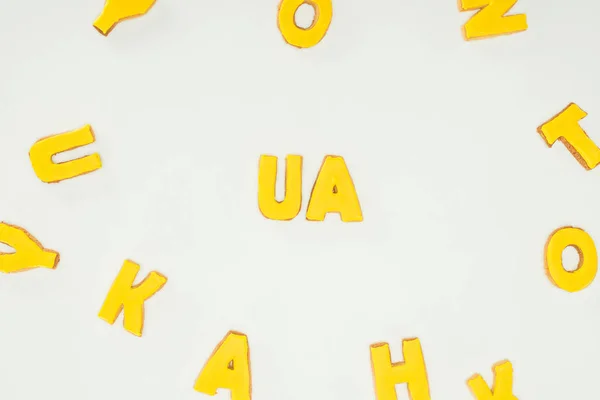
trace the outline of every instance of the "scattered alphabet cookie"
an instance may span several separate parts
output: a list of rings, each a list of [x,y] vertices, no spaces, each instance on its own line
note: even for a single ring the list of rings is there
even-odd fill
[[[55,163],[52,157],[57,154],[90,144],[95,142],[95,136],[90,125],[86,125],[76,130],[46,137],[38,140],[31,148],[29,153],[30,159],[34,172],[41,181],[47,183],[55,183],[93,172],[101,168],[102,164],[99,154],[96,153],[65,162]]]
[[[230,331],[217,346],[201,371],[194,385],[194,389],[199,392],[212,396],[216,395],[219,389],[226,389],[230,391],[231,395],[231,400],[251,400],[251,383],[250,360],[248,339],[245,334],[234,331]]]
[[[582,290],[591,284],[595,278],[598,267],[598,257],[596,248],[593,240],[589,234],[582,229],[574,227],[567,226],[558,229],[551,233],[546,243],[545,250],[545,267],[547,275],[552,283],[559,288],[569,292],[576,292]],[[568,271],[563,267],[562,257],[563,251],[569,246],[574,247],[577,251],[579,255],[579,260],[578,267],[573,271]]]
[[[548,147],[552,147],[557,140],[561,141],[569,151],[586,170],[590,170],[596,167],[600,162],[600,149],[580,126],[579,121],[587,116],[587,113],[574,103],[570,103],[566,108],[539,127],[537,132],[542,136]]]
[[[480,39],[515,33],[525,31],[528,27],[526,14],[505,15],[516,4],[517,0],[459,0],[459,8],[461,12],[478,10],[463,26],[463,35],[466,40]]]
[[[106,0],[104,8],[100,16],[96,20],[93,25],[102,35],[107,36],[114,28],[117,24],[124,20],[140,16],[146,14],[154,4],[156,0]]]
[[[133,285],[140,268],[140,266],[132,261],[126,260],[111,287],[99,313],[99,317],[110,324],[114,324],[119,314],[123,311],[124,315],[123,324],[125,329],[129,332],[139,337],[142,336],[142,332],[144,320],[144,306],[145,302],[163,287],[167,281],[166,277],[155,271],[150,272],[140,283]]]
[[[0,252],[0,272],[9,273],[20,272],[39,267],[51,269],[55,269],[60,259],[59,253],[53,250],[47,249],[27,231],[20,227],[3,222],[0,222],[0,242],[1,242],[16,250],[12,253],[4,253]]]
[[[326,34],[332,21],[333,13],[332,0],[281,0],[279,7],[277,19],[279,29],[285,41],[291,45],[300,48],[309,48],[314,46],[320,42]],[[314,18],[311,26],[305,29],[300,27],[296,24],[295,16],[298,9],[302,4],[307,4],[313,7],[314,11]]]

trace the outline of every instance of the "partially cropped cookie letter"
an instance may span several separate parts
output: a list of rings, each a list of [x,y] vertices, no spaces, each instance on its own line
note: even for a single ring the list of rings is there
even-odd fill
[[[218,345],[206,363],[196,381],[194,387],[196,391],[212,396],[216,395],[218,389],[223,389],[230,390],[231,400],[251,400],[251,379],[248,338],[245,334],[233,331],[230,331]]]
[[[277,201],[276,195],[277,164],[278,160],[277,156],[261,155],[259,163],[258,195],[259,208],[262,214],[268,219],[285,221],[291,220],[297,216],[301,209],[302,197],[302,156],[296,155],[288,155],[286,159],[285,182],[285,192],[282,201]]]
[[[517,2],[517,0],[459,0],[459,7],[461,12],[479,10],[463,25],[463,33],[465,40],[472,40],[509,34],[523,31],[528,28],[526,14],[506,15]]]
[[[362,211],[353,181],[343,158],[338,156],[330,156],[325,157],[318,175],[315,182],[307,208],[306,219],[312,221],[323,221],[327,213],[339,213],[342,221],[347,222],[359,222],[363,220]]]
[[[511,362],[506,360],[493,366],[494,378],[493,388],[491,389],[487,384],[481,375],[477,374],[468,379],[467,384],[470,389],[473,396],[476,400],[519,400],[513,393],[513,368]]]
[[[538,132],[550,148],[559,139],[577,160],[586,170],[590,170],[597,166],[600,162],[600,149],[579,125],[579,121],[587,116],[587,113],[574,103],[570,103],[566,108],[538,128]]]
[[[598,257],[596,248],[593,240],[590,235],[580,228],[570,227],[563,227],[554,231],[547,240],[545,251],[545,264],[546,272],[551,282],[556,286],[568,292],[576,292],[582,290],[592,283],[595,278],[598,267]],[[563,267],[562,257],[563,251],[568,247],[572,247],[577,250],[579,257],[579,262],[577,268],[573,271],[568,271]]]
[[[14,249],[14,252],[8,253],[0,253],[0,272],[7,273],[19,272],[40,267],[51,269],[56,268],[60,258],[58,253],[52,250],[46,249],[28,232],[23,228],[2,222],[0,225],[0,242]]]
[[[94,23],[94,26],[102,35],[107,36],[118,23],[126,19],[128,19],[146,14],[154,4],[156,0],[106,0],[106,1],[103,11]]]
[[[154,271],[150,272],[138,285],[133,284],[140,269],[139,265],[127,259],[112,286],[99,313],[99,317],[111,324],[113,324],[122,310],[124,314],[124,328],[129,332],[137,336],[142,336],[142,332],[144,319],[144,303],[152,296],[162,288],[167,281],[166,277],[159,273]]]
[[[425,363],[423,354],[419,339],[415,338],[413,339],[406,339],[402,341],[403,362],[392,362],[388,343],[379,343],[371,345],[370,349],[371,357],[371,362],[377,400],[397,400],[396,385],[402,384],[406,384],[410,400],[431,400]]]
[[[42,138],[35,143],[30,150],[29,154],[33,169],[38,178],[45,183],[54,183],[69,179],[92,172],[102,167],[102,165],[99,154],[96,153],[72,160],[58,163],[53,162],[53,156],[57,154],[93,143],[96,140],[90,124],[83,127],[76,130]]]
[[[326,33],[330,25],[333,13],[331,0],[282,0],[279,6],[278,17],[278,25],[281,33],[285,41],[291,45],[300,48],[308,48],[314,46],[322,40]],[[296,23],[296,13],[299,7],[304,4],[312,6],[314,10],[314,18],[311,25],[307,28],[299,27]]]

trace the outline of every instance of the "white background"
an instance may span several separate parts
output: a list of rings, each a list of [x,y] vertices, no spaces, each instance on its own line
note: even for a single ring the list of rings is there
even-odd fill
[[[91,26],[104,6],[101,0],[6,1],[0,14],[0,220],[25,227],[46,246],[62,253],[59,268],[0,276],[0,399],[209,399],[191,387],[212,350],[231,328],[248,334],[250,342],[254,400],[374,400],[368,345],[382,340],[390,343],[394,360],[401,360],[401,339],[417,336],[422,342],[433,400],[472,399],[464,380],[479,372],[491,383],[491,365],[508,358],[515,367],[515,394],[522,400],[590,399],[597,396],[600,325],[600,287],[597,282],[574,295],[555,288],[544,275],[543,248],[549,234],[561,225],[578,225],[600,241],[600,170],[585,171],[560,143],[548,150],[535,128],[573,101],[590,114],[581,124],[593,139],[600,141],[599,69],[597,11],[591,1],[521,0],[512,12],[526,12],[530,29],[520,34],[466,43],[459,29],[472,13],[460,13],[455,1],[334,1],[334,17],[326,37],[315,48],[300,50],[285,44],[276,26],[277,0],[244,1],[160,0],[146,16],[120,24],[105,38]],[[89,122],[96,133],[96,143],[63,156],[62,160],[98,151],[104,165],[98,172],[54,185],[42,184],[33,173],[28,156],[30,146],[41,137],[79,128]],[[141,340],[123,330],[121,317],[113,327],[96,316],[110,286],[127,257],[142,265],[140,279],[153,269],[169,277],[166,286],[147,302],[144,334]],[[303,210],[293,222],[264,220],[257,206],[257,169],[260,154],[287,155],[304,155]],[[307,199],[324,155],[343,155],[353,177],[364,213],[364,223],[344,224],[333,214],[323,224],[305,221]],[[399,399],[407,399],[405,386],[398,387]],[[228,391],[220,391],[216,400],[230,399]]]

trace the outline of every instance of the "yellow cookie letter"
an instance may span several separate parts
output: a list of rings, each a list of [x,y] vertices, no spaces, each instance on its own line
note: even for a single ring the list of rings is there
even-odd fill
[[[247,336],[241,333],[230,331],[218,345],[206,363],[196,381],[194,387],[196,391],[212,396],[216,395],[218,389],[229,389],[231,393],[231,400],[251,400],[251,375],[250,370],[249,347]]]
[[[0,225],[0,241],[14,249],[14,253],[4,253],[0,252],[0,272],[9,273],[25,271],[33,268],[42,267],[52,269],[56,268],[59,261],[59,254],[52,250],[46,249],[32,236],[27,231],[22,228],[2,222]]]
[[[307,209],[306,216],[307,220],[316,221],[323,221],[327,213],[335,212],[339,213],[342,221],[347,222],[359,222],[363,220],[362,212],[356,191],[351,177],[343,158],[338,156],[326,156],[323,162],[313,188]]]
[[[557,141],[555,140],[560,140],[583,167],[589,170],[597,166],[600,162],[600,150],[579,125],[579,121],[588,115],[587,113],[574,103],[571,103],[558,114],[538,128],[538,132],[544,139],[549,148]]]
[[[469,379],[467,384],[476,400],[518,400],[516,396],[513,393],[513,371],[512,364],[508,361],[504,361],[493,366],[494,380],[493,389],[490,389],[483,378],[478,374],[476,374]]]
[[[281,33],[285,41],[291,45],[300,48],[308,48],[313,46],[320,42],[325,35],[330,25],[332,18],[332,4],[331,0],[281,0],[278,13],[278,25]],[[297,26],[295,22],[295,16],[297,9],[303,4],[307,4],[313,7],[314,11],[314,18],[311,26],[305,29]]]
[[[290,220],[296,217],[300,211],[302,198],[302,156],[296,155],[287,155],[286,160],[285,192],[283,201],[279,202],[276,199],[277,156],[261,155],[259,163],[258,194],[259,209],[266,218],[274,220]]]
[[[35,173],[41,181],[48,183],[54,183],[92,172],[102,167],[100,156],[96,153],[73,160],[59,163],[54,163],[52,157],[57,154],[93,143],[95,139],[92,129],[90,125],[87,125],[82,128],[72,131],[43,138],[34,143],[29,153],[31,162]]]
[[[397,400],[397,397],[395,385],[406,383],[410,399],[413,400],[430,400],[429,386],[427,376],[425,363],[419,339],[415,338],[403,340],[402,345],[404,362],[400,362],[392,363],[390,350],[388,343],[379,343],[371,345],[370,349],[371,355],[371,362],[375,386],[376,400]]]
[[[126,260],[123,265],[109,292],[99,313],[99,317],[112,325],[122,310],[124,311],[124,328],[131,333],[139,337],[142,333],[144,318],[144,302],[162,288],[167,281],[166,277],[154,271],[150,272],[144,280],[135,286],[133,284],[138,272],[140,268],[136,263]]]
[[[553,284],[562,289],[569,292],[574,292],[582,290],[592,283],[596,275],[598,266],[598,258],[596,248],[593,240],[585,231],[579,228],[569,227],[563,227],[554,231],[550,236],[546,244],[545,253],[545,266],[547,274]],[[573,271],[568,271],[564,269],[562,262],[562,252],[569,246],[575,247],[579,254],[579,261],[577,269]]]
[[[94,23],[94,27],[104,36],[108,35],[115,25],[123,20],[143,15],[148,12],[155,2],[155,0],[106,0],[105,6],[102,13]]]
[[[467,21],[463,27],[463,34],[466,40],[476,39],[519,32],[527,29],[527,20],[525,14],[520,14],[505,16],[506,13],[516,4],[517,0],[459,0],[460,11],[472,11],[477,9],[481,9]]]

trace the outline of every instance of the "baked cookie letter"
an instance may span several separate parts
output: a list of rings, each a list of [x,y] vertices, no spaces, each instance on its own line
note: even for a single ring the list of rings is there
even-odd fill
[[[52,250],[46,249],[32,236],[25,230],[25,229],[2,222],[0,224],[0,241],[14,249],[14,253],[4,253],[0,252],[0,272],[9,273],[20,272],[39,267],[55,269],[59,261],[60,257],[58,253]]]
[[[354,184],[351,177],[344,160],[342,157],[329,155],[325,157],[320,170],[313,187],[306,213],[306,219],[312,221],[323,221],[327,213],[335,212],[340,214],[341,220],[345,222],[359,222],[363,220],[362,212]]]
[[[491,390],[481,375],[476,374],[467,380],[467,384],[476,400],[518,400],[516,396],[513,393],[513,368],[511,362],[506,360],[493,366],[494,378],[493,388]]]
[[[154,4],[156,0],[106,0],[106,1],[103,11],[94,23],[94,26],[102,35],[107,36],[118,23],[124,20],[140,16],[146,14]]]
[[[413,400],[431,400],[425,363],[420,342],[418,338],[403,340],[402,347],[404,362],[398,362],[392,363],[391,359],[391,355],[388,343],[378,343],[370,346],[371,362],[377,400],[397,400],[396,385],[406,383],[410,399]]]
[[[528,28],[526,14],[519,14],[506,16],[505,14],[516,4],[517,0],[459,0],[459,8],[461,12],[479,9],[463,26],[463,35],[466,40],[470,40],[509,34],[523,31]]]
[[[587,113],[574,103],[570,103],[566,108],[538,128],[538,132],[542,137],[550,148],[559,139],[583,167],[587,170],[594,169],[600,162],[600,150],[579,125],[579,121],[588,115]]]
[[[212,396],[216,395],[218,389],[228,389],[231,393],[231,400],[251,400],[251,374],[250,369],[249,346],[247,336],[241,332],[230,331],[225,337],[217,346],[200,373],[193,388],[197,391]]]
[[[595,278],[598,267],[598,257],[595,245],[590,235],[580,228],[570,227],[563,227],[554,231],[549,237],[545,247],[545,267],[547,275],[554,285],[568,292],[576,292],[582,290],[592,283]],[[577,269],[573,271],[568,271],[564,269],[562,261],[562,256],[564,249],[570,246],[574,247],[579,254],[579,261]]]
[[[285,41],[291,45],[300,48],[309,48],[319,43],[325,35],[330,25],[332,18],[332,4],[331,0],[281,0],[278,12],[278,27]],[[307,4],[313,7],[314,11],[314,18],[311,26],[305,29],[297,26],[295,20],[295,13],[302,4]]]
[[[58,163],[53,162],[52,157],[57,154],[93,143],[96,140],[90,124],[83,127],[76,130],[46,137],[39,140],[31,147],[29,155],[35,173],[40,180],[46,183],[54,183],[92,172],[102,167],[102,165],[99,154],[96,153],[72,160],[64,162]]]
[[[140,269],[139,265],[129,260],[126,260],[112,286],[99,313],[99,317],[112,325],[120,313],[124,311],[124,328],[129,332],[139,337],[142,336],[142,332],[144,319],[144,302],[161,289],[167,281],[166,277],[155,271],[150,272],[139,284],[135,285],[133,283]]]
[[[286,157],[285,190],[284,198],[281,202],[276,200],[277,156],[261,155],[259,163],[258,192],[258,199],[259,209],[265,218],[284,221],[291,220],[297,216],[301,209],[302,195],[302,156],[296,155],[289,155]]]

